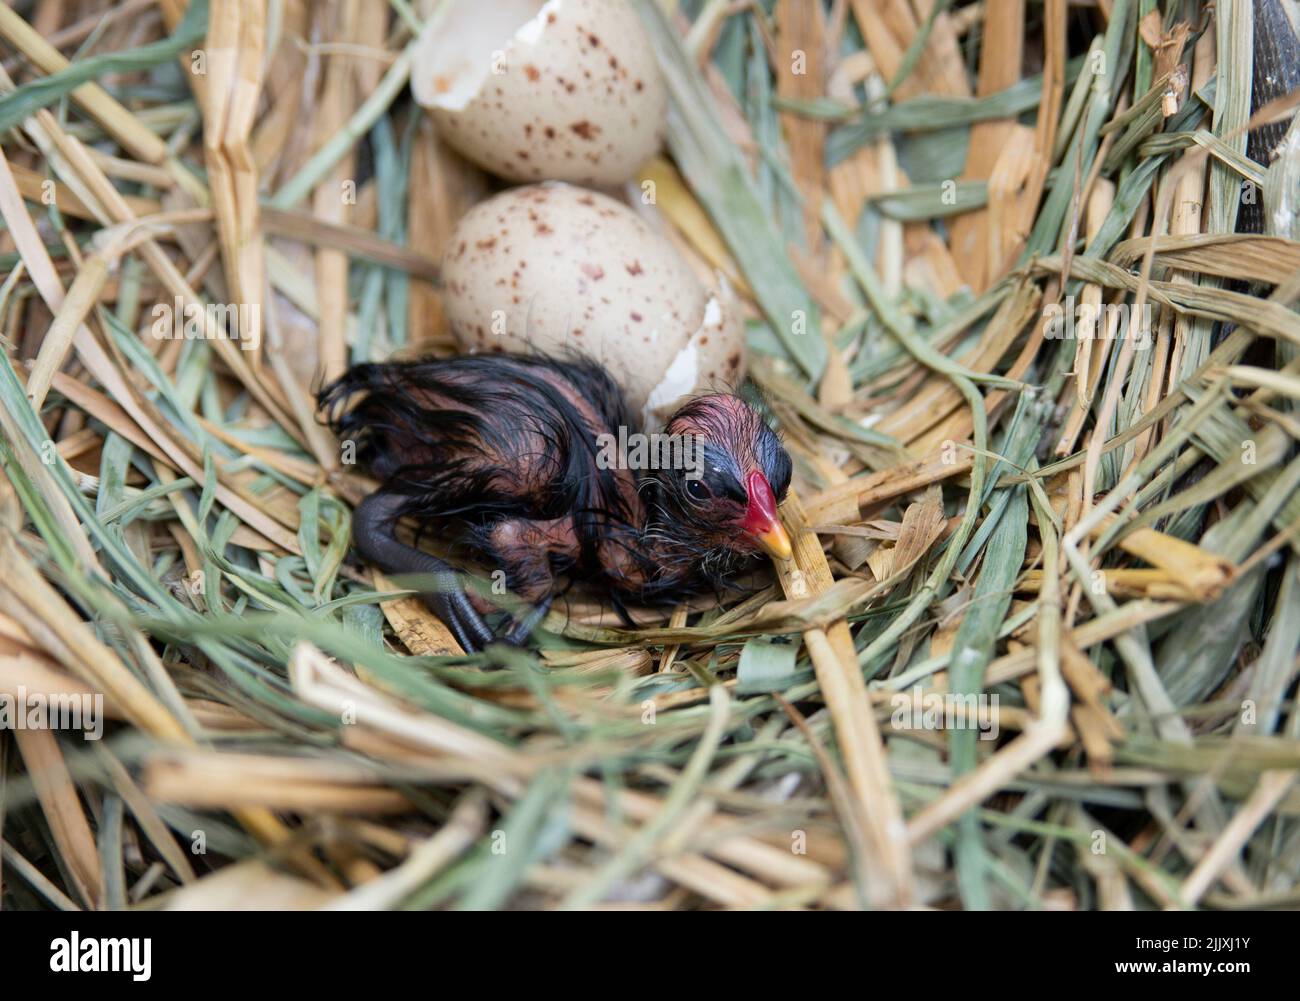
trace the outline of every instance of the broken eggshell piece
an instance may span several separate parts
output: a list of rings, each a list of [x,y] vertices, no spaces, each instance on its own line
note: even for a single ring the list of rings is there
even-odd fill
[[[629,208],[604,195],[562,183],[551,182],[508,190],[477,205],[461,219],[450,239],[442,270],[446,306],[454,335],[462,349],[472,352],[531,352],[563,357],[576,351],[605,365],[646,427],[658,427],[687,396],[733,389],[744,375],[745,335],[739,304],[722,278],[718,292],[708,291],[670,241]]]
[[[411,88],[416,101],[430,110],[440,134],[454,149],[496,175],[515,181],[554,179],[601,186],[616,186],[635,178],[637,170],[660,148],[666,119],[666,92],[651,45],[631,4],[622,0],[495,0],[491,3],[451,0],[442,18],[431,18],[412,63]]]

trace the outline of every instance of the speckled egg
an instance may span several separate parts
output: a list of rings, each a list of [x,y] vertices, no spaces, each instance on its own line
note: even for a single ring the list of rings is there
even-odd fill
[[[629,181],[661,145],[666,117],[666,91],[652,48],[636,12],[626,0],[494,0],[490,3],[454,0],[441,19],[432,19],[412,68],[411,85],[415,100],[429,109],[443,138],[462,154],[497,175],[517,182],[553,179],[610,187]]]
[[[536,352],[561,355],[576,350],[604,364],[648,427],[665,419],[687,395],[733,388],[743,375],[745,342],[742,315],[723,278],[718,292],[707,290],[671,243],[631,209],[604,195],[562,183],[553,182],[511,189],[477,205],[460,220],[449,242],[442,273],[448,317],[461,348],[471,352]]]

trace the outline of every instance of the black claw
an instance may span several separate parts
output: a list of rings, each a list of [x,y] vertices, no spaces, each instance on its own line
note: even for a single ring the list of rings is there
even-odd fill
[[[515,619],[512,625],[503,638],[503,642],[513,646],[522,646],[545,616],[549,610],[553,596],[547,595],[521,619]]]
[[[466,653],[477,653],[493,641],[495,637],[483,619],[458,584],[452,584],[454,590],[444,590],[426,596],[426,602],[452,633],[458,643]]]

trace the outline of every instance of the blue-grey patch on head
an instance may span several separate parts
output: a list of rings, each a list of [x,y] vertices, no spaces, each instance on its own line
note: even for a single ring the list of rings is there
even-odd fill
[[[792,475],[792,463],[789,455],[777,436],[771,429],[764,425],[759,433],[755,447],[756,458],[778,501],[784,500]]]
[[[743,486],[743,475],[735,457],[730,450],[714,442],[705,441],[703,445],[703,480],[711,489],[715,495],[729,497],[734,500],[743,502],[747,496]]]

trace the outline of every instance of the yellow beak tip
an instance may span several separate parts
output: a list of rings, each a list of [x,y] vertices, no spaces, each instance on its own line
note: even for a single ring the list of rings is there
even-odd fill
[[[791,560],[793,556],[792,544],[788,535],[782,526],[778,524],[769,531],[755,537],[759,544],[768,555],[776,559],[787,561]]]

